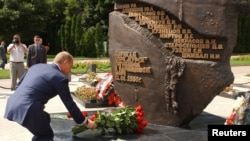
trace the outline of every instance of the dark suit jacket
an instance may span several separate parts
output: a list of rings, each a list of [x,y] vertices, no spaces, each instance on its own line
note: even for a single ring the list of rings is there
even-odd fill
[[[47,63],[47,52],[46,48],[42,45],[39,45],[39,53],[37,53],[37,50],[35,44],[31,44],[33,45],[29,45],[28,49],[27,60],[27,66],[30,67],[36,64],[41,63]]]
[[[7,63],[7,59],[5,50],[4,46],[0,46],[0,60],[1,60],[6,64]]]
[[[15,91],[8,99],[5,112],[4,117],[12,121],[16,121],[20,124],[22,124],[30,107],[34,103],[38,103],[42,106],[48,102],[48,100],[58,95],[69,112],[72,116],[76,123],[80,124],[86,119],[83,117],[81,112],[72,98],[70,92],[68,84],[68,80],[66,76],[60,71],[57,65],[53,63],[54,64],[39,64],[32,66],[20,80]],[[38,112],[43,109],[41,108],[33,112]]]

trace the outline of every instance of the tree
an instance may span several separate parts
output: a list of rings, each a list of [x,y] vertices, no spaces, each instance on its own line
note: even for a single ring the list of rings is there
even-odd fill
[[[65,13],[64,15],[65,8],[67,5],[68,4],[64,1],[66,0],[48,0],[48,4],[50,5],[49,12],[49,18],[47,22],[46,23],[46,29],[44,33],[42,33],[44,40],[44,44],[49,44],[50,48],[49,54],[50,53],[55,54],[60,51],[61,51],[61,39],[58,37],[62,37],[57,34],[61,31],[58,31],[62,28],[62,24],[66,23],[65,22]]]
[[[104,39],[107,40],[108,22],[108,18],[109,14],[113,9],[113,1],[109,0],[101,1],[103,0],[74,0],[70,1],[68,0],[68,6],[65,10],[66,21],[64,24],[64,35],[59,37],[64,38],[64,42],[62,45],[64,49],[67,45],[67,50],[76,55],[82,55],[90,57],[100,57],[105,56],[103,44]],[[106,9],[106,7],[111,7],[112,5],[112,9]],[[97,51],[95,53],[92,51]],[[90,41],[94,41],[93,43]]]
[[[250,35],[249,37],[250,29],[250,16],[242,15],[240,15],[238,21],[238,29],[237,40],[236,47],[235,47],[233,52],[236,53],[246,53],[250,52]]]
[[[74,38],[76,48],[75,55],[80,55],[81,44],[80,43],[81,35],[83,32],[81,27],[81,23],[79,15],[78,17],[77,15],[76,20],[75,25],[76,23],[74,34],[75,35]]]
[[[105,56],[103,42],[103,32],[99,23],[97,23],[95,29],[95,41],[96,51],[97,57],[103,57]]]
[[[2,0],[0,3],[0,22],[1,24],[0,29],[1,31],[0,35],[0,39],[4,40],[7,42],[12,40],[12,36],[17,33],[21,33],[22,42],[28,44],[33,43],[33,36],[36,34],[40,35],[43,39],[43,44],[51,46],[49,53],[54,54],[62,50],[66,50],[71,52],[73,56],[74,55],[84,54],[88,56],[92,56],[97,55],[97,52],[93,53],[92,51],[98,50],[98,55],[98,56],[102,56],[101,45],[103,41],[107,41],[108,25],[108,21],[109,13],[113,10],[114,4],[113,0]],[[97,40],[97,42],[89,43],[88,42],[89,46],[83,46],[83,42],[86,45],[86,39],[91,39],[88,41],[93,41]],[[90,52],[86,54],[85,50],[89,50]],[[88,48],[93,48],[90,51]],[[100,24],[96,26],[98,22]],[[83,38],[85,41],[82,41]]]
[[[96,57],[96,53],[95,40],[93,37],[94,37],[95,30],[92,26],[92,28],[87,29],[87,31],[83,34],[81,42],[82,42],[82,47],[81,49],[83,50],[83,54],[81,55],[88,57]]]
[[[0,28],[1,32],[1,36],[7,36],[5,40],[11,40],[13,35],[16,33],[18,33],[21,35],[22,41],[28,44],[32,42],[33,42],[33,37],[35,34],[39,34],[45,31],[46,27],[46,23],[48,19],[49,7],[45,0],[31,0],[33,1],[27,0],[9,0],[2,3],[1,2],[0,15],[0,20],[1,26]]]

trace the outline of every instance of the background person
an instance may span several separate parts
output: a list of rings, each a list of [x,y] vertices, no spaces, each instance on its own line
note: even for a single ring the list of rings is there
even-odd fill
[[[17,88],[13,95],[10,96],[7,102],[6,108],[5,112],[4,117],[10,120],[18,123],[29,130],[34,136],[32,141],[48,141],[53,140],[54,134],[52,129],[50,125],[50,116],[45,110],[44,112],[45,105],[50,99],[58,95],[69,112],[72,116],[74,120],[77,124],[82,124],[87,127],[91,129],[96,128],[96,124],[92,121],[84,117],[74,101],[71,96],[69,86],[69,82],[66,76],[71,70],[73,63],[73,59],[72,55],[67,52],[62,51],[56,55],[52,64],[39,64],[35,65],[28,69],[26,74],[22,77],[17,86]]]
[[[5,41],[1,41],[0,48],[0,59],[1,63],[0,61],[0,67],[3,69],[5,69],[5,64],[7,64],[7,60],[5,48]]]
[[[29,68],[34,65],[40,63],[47,63],[47,51],[44,45],[42,45],[42,38],[41,38],[37,35],[35,35],[33,39],[34,40],[34,44],[32,44],[28,46],[27,63],[27,67]]]
[[[25,71],[24,60],[24,56],[26,52],[27,54],[27,46],[21,42],[21,39],[19,34],[15,34],[13,37],[13,40],[11,44],[7,47],[7,51],[10,55],[10,67],[11,85],[11,91],[15,90],[16,85],[17,83],[17,79],[18,79],[23,75],[26,70]]]

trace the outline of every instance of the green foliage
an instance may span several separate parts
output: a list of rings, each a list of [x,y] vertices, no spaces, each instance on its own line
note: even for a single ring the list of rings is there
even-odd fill
[[[142,106],[139,105],[135,107],[136,108],[127,106],[121,108],[113,109],[113,110],[109,112],[103,111],[98,111],[93,115],[90,118],[90,120],[94,121],[97,126],[96,131],[101,131],[101,135],[108,135],[123,134],[142,133],[144,129],[147,125],[147,121],[143,119],[144,113],[142,109],[143,108],[137,108]],[[72,128],[72,131],[73,135],[77,135],[78,133],[83,132],[87,130],[87,128],[83,128],[78,125],[76,125],[76,126]]]
[[[240,55],[242,56],[237,56],[231,57],[230,62],[231,66],[246,66],[250,65],[250,55]]]
[[[25,0],[8,0],[3,3],[1,8],[0,9],[0,22],[1,24],[0,28],[1,32],[1,36],[5,34],[5,36],[4,40],[9,41],[11,41],[12,36],[16,33],[20,33],[22,37],[22,41],[27,43],[26,44],[32,43],[31,42],[34,35],[42,32],[46,32],[46,22],[48,21],[49,6],[44,0],[35,0],[31,1]]]
[[[100,55],[101,51],[97,53],[95,47],[100,48],[103,40],[107,41],[108,26],[109,14],[113,10],[114,4],[113,0],[51,0],[8,0],[4,1],[0,1],[0,24],[1,22],[0,31],[1,29],[0,38],[1,40],[5,40],[7,44],[12,41],[12,36],[16,33],[20,33],[23,42],[27,45],[33,43],[32,37],[36,34],[41,36],[45,45],[49,45],[51,48],[48,53],[51,54],[55,54],[62,50],[67,50],[73,55],[79,55],[83,56],[85,55],[94,57],[107,55]],[[90,39],[88,46],[83,46],[86,44],[86,38]],[[96,31],[95,27],[98,22],[100,25]],[[97,38],[95,42],[95,33],[97,30]],[[93,30],[91,34],[89,29]],[[85,36],[85,38],[81,38]]]
[[[111,65],[109,61],[81,61],[87,59],[89,60],[91,58],[74,57],[75,63],[74,62],[71,72],[72,70],[72,74],[81,74],[89,72],[90,64],[96,64],[96,69],[97,73],[102,72],[111,72]],[[239,56],[235,56],[231,57],[230,61],[230,65],[233,66],[249,66],[250,64],[250,55],[241,55]],[[10,78],[9,71],[10,70],[6,69],[4,70],[0,70],[0,79],[8,79]],[[48,60],[52,62],[55,55],[48,55]],[[77,61],[77,60],[82,60],[78,62]]]
[[[66,22],[66,23],[64,27],[64,33],[66,34],[63,35],[64,37],[63,36],[64,40],[64,44],[62,44],[63,51],[64,50],[71,52],[72,49],[70,48],[71,46],[71,27],[70,29],[71,25],[71,21],[72,23],[71,19],[67,19]]]
[[[237,40],[236,47],[234,49],[234,53],[249,53],[250,51],[250,35],[249,37],[250,29],[250,16],[248,15],[239,15],[238,22],[238,29]]]
[[[98,68],[103,70],[107,70],[111,69],[111,65],[110,62],[97,62],[95,63],[97,67]]]
[[[72,69],[87,69],[89,67],[89,63],[81,62],[79,63],[74,63]]]
[[[16,33],[20,33],[22,41],[27,45],[33,42],[32,38],[35,34],[39,34],[43,39],[45,45],[49,44],[51,48],[48,54],[55,54],[62,50],[67,50],[73,55],[97,57],[108,56],[107,52],[103,53],[103,42],[108,40],[108,35],[109,13],[114,10],[114,0],[42,0],[6,0],[4,1],[0,1],[0,24],[1,22],[0,31],[0,40],[5,40],[7,44],[12,41],[12,36]],[[236,53],[250,53],[250,36],[248,35],[250,32],[250,15],[239,15],[238,22],[237,42],[233,52]],[[91,39],[91,43],[87,43],[86,39]],[[240,0],[241,3],[248,2],[245,0]],[[89,29],[93,30],[91,34]]]
[[[87,30],[83,35],[82,38],[81,42],[82,40],[82,46],[81,46],[83,51],[84,51],[82,55],[86,57],[96,57],[96,52],[95,41],[94,36],[95,30],[93,27],[88,29]]]
[[[42,36],[44,44],[49,44],[51,48],[48,54],[55,54],[62,50],[67,50],[74,56],[97,57],[107,57],[108,47],[106,52],[104,52],[104,47],[103,42],[108,41],[108,31],[109,13],[114,10],[114,0],[41,0],[9,0],[7,1],[0,1],[0,24],[1,22],[0,31],[0,39],[9,43],[12,39],[13,34],[20,33],[22,41],[27,45],[33,42],[32,38],[34,34],[38,34]],[[239,15],[238,24],[237,42],[233,53],[246,53],[250,52],[250,36],[248,35],[250,32],[250,15]]]
[[[68,7],[65,8],[66,21],[64,24],[64,28],[60,30],[59,34],[61,39],[61,45],[63,49],[66,49],[71,52],[75,55],[81,55],[87,57],[104,57],[107,55],[104,51],[103,42],[107,40],[108,26],[108,20],[109,14],[113,9],[113,1],[109,0],[101,1],[103,0],[91,0],[79,1],[73,0],[68,2]]]
[[[1,68],[0,73],[0,79],[9,79],[10,78],[10,74],[9,69],[6,69],[2,70]]]
[[[50,12],[48,21],[46,21],[46,32],[44,33],[42,33],[44,39],[44,43],[47,44],[48,44],[52,47],[51,48],[48,53],[52,54],[56,54],[58,52],[62,50],[61,47],[61,43],[59,31],[61,29],[61,25],[65,22],[65,16],[64,11],[67,4],[65,1],[66,0],[48,0],[48,2],[50,6],[49,8],[50,8],[49,12]]]
[[[75,19],[75,27],[74,31],[75,29],[74,34],[74,39],[75,51],[75,55],[82,55],[80,54],[81,52],[81,46],[80,41],[82,32],[81,28],[82,30],[81,25],[81,20],[79,16],[78,15]]]
[[[104,72],[111,72],[111,66],[110,62],[93,61],[90,62],[88,61],[84,61],[86,62],[80,62],[74,63],[71,71],[74,74],[80,74],[87,73],[90,69],[90,65],[92,64],[96,64],[96,69],[97,73]]]
[[[96,51],[97,57],[101,57],[105,56],[104,48],[103,41],[104,43],[103,36],[103,32],[101,28],[101,25],[98,23],[97,22],[95,29],[95,41]]]

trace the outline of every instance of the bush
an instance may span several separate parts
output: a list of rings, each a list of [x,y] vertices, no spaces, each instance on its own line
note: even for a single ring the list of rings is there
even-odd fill
[[[72,70],[71,70],[73,74],[79,74],[88,73],[86,72],[90,71],[90,65],[92,64],[96,64],[96,69],[97,73],[104,72],[110,72],[111,70],[111,65],[109,61],[86,61],[82,62],[77,62],[73,64]]]
[[[231,66],[243,66],[250,65],[250,55],[243,55],[239,56],[235,56],[231,57],[230,62]]]

